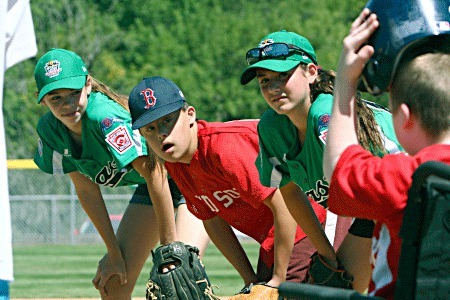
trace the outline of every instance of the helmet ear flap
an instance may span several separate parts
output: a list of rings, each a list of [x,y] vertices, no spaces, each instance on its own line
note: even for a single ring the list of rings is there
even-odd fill
[[[367,43],[374,47],[375,52],[364,68],[358,90],[376,95],[386,92],[400,62],[411,59],[419,55],[430,52],[450,52],[450,0],[370,0],[366,6],[377,15],[380,25],[376,32],[372,36]]]

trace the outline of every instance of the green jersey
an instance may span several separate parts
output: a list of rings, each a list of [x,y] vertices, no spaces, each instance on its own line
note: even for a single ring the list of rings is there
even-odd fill
[[[34,159],[38,167],[43,171],[50,174],[63,174],[77,171],[83,174],[97,184],[111,187],[146,183],[137,171],[133,169],[130,163],[138,157],[147,155],[147,150],[145,139],[140,135],[138,130],[132,131],[131,126],[131,117],[128,111],[119,104],[102,93],[92,92],[88,99],[88,104],[82,119],[82,150],[77,151],[73,141],[66,126],[62,123],[50,112],[43,116],[38,122],[37,131],[39,136],[38,147]]]
[[[260,180],[263,185],[270,187],[282,187],[291,181],[295,182],[305,193],[315,201],[327,208],[328,189],[329,185],[324,176],[323,169],[323,155],[332,106],[332,95],[326,94],[320,94],[313,103],[308,114],[306,136],[302,147],[300,143],[297,129],[287,116],[278,114],[272,109],[265,112],[261,118],[258,127],[260,150],[256,163],[260,176]],[[395,135],[392,123],[391,115],[388,111],[369,102],[368,104],[374,113],[386,149],[391,153],[399,151],[400,147]]]

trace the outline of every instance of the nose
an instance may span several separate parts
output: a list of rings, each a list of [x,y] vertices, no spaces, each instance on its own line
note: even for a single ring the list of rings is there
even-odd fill
[[[169,128],[167,126],[161,125],[160,125],[158,129],[158,137],[160,140],[164,140],[169,134]]]
[[[270,92],[276,94],[274,93],[278,93],[281,89],[282,84],[281,83],[279,80],[275,80],[271,81],[271,82],[269,86],[269,90]]]
[[[78,104],[79,98],[79,96],[69,95],[64,98],[64,102],[63,102],[65,106],[74,106],[77,102]]]

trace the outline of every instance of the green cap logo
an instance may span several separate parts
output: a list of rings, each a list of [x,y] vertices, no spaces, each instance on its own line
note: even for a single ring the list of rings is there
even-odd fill
[[[39,94],[38,97],[38,103],[40,103],[43,97],[48,93],[54,90],[63,88],[70,89],[81,89],[85,84],[88,73],[87,69],[82,59],[74,52],[63,49],[58,49],[54,48],[41,57],[35,67],[34,74]]]

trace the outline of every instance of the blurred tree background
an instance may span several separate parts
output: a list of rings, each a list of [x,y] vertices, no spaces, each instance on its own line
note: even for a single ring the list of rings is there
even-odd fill
[[[66,48],[79,54],[87,64],[90,74],[125,95],[144,77],[160,75],[169,78],[178,84],[183,91],[189,103],[196,107],[198,117],[210,121],[225,121],[235,119],[258,118],[267,107],[255,81],[241,87],[239,80],[242,70],[246,67],[245,54],[248,49],[256,46],[261,38],[271,32],[283,29],[297,32],[307,37],[315,48],[319,63],[325,69],[336,69],[343,39],[348,32],[351,23],[366,3],[362,0],[323,0],[319,1],[301,0],[149,0],[145,1],[131,0],[32,0],[31,4],[38,48],[37,56],[6,70],[4,88],[4,111],[8,158],[33,158],[37,143],[36,125],[39,118],[48,109],[36,103],[36,88],[33,75],[34,67],[39,57],[52,48]],[[386,105],[386,99],[371,99]]]

